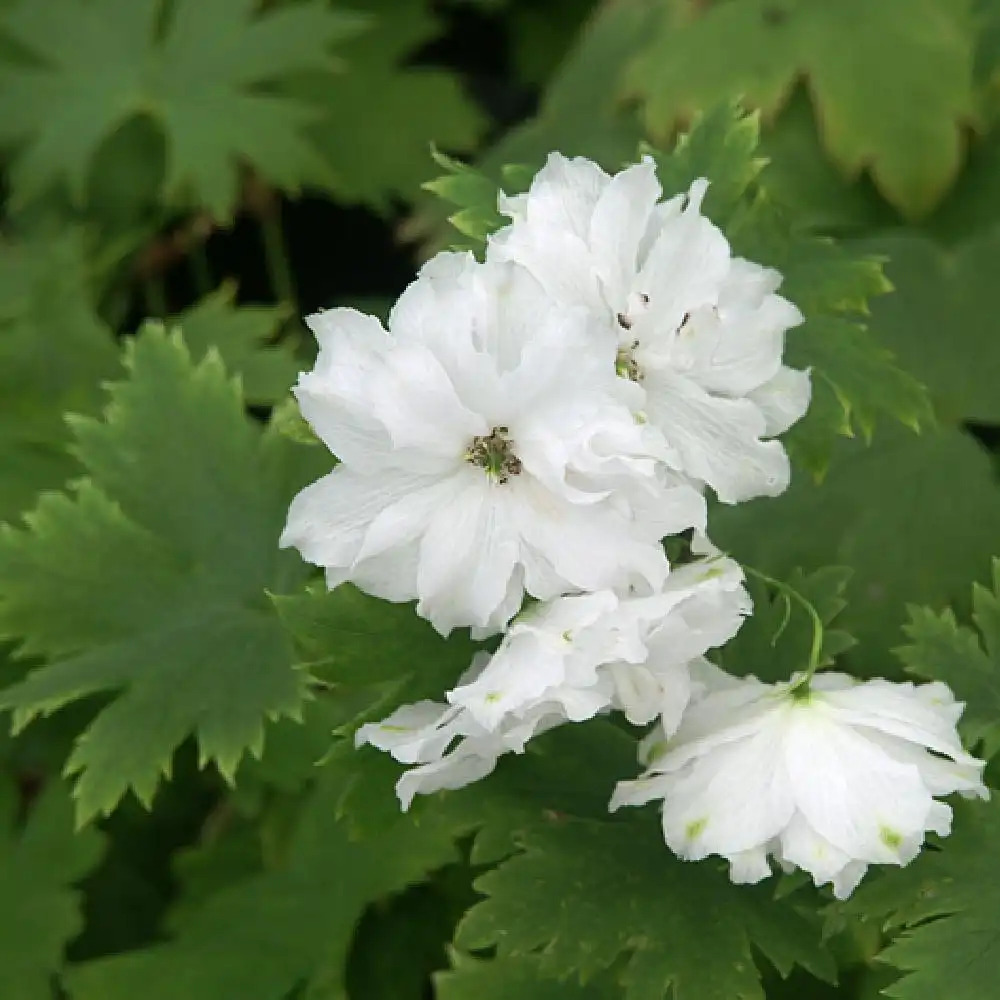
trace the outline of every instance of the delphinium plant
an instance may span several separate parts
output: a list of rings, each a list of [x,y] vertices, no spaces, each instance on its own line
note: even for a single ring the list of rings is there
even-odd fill
[[[993,870],[1000,825],[990,794],[1000,722],[997,544],[1000,506],[986,449],[994,442],[992,280],[997,19],[989,4],[921,4],[644,0],[588,5],[366,3],[118,0],[16,0],[0,5],[0,122],[6,195],[0,278],[0,647],[10,734],[0,746],[0,989],[23,1000],[367,1000],[857,998],[980,1000],[1000,990],[1000,907]],[[283,215],[302,194],[398,219],[421,255],[402,294],[306,309]],[[542,94],[536,112],[486,144],[485,113],[420,47],[440,35],[440,15],[506,25],[510,65]],[[212,246],[246,219],[267,268],[270,301],[249,303],[219,277]],[[167,279],[180,267],[193,294],[179,295]]]

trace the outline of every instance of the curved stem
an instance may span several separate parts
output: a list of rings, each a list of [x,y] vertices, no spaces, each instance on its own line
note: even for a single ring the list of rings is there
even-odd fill
[[[813,632],[808,663],[805,673],[793,686],[793,691],[808,685],[819,666],[821,657],[824,633],[824,624],[814,605],[798,591],[787,584],[749,566],[743,566],[744,570],[747,574],[755,577],[797,603],[805,610],[811,621]]]

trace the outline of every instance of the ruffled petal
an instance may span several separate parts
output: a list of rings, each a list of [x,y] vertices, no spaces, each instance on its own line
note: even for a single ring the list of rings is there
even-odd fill
[[[660,370],[647,376],[647,411],[650,418],[680,455],[684,473],[711,486],[723,503],[738,503],[761,495],[776,496],[787,488],[790,478],[790,469],[787,456],[780,442],[760,440],[767,430],[764,416],[750,400],[713,397],[689,380],[668,371]]]
[[[784,432],[804,416],[808,409],[811,399],[811,382],[810,373],[782,366],[771,379],[748,394],[748,398],[758,407],[765,419],[765,437],[774,437]]]

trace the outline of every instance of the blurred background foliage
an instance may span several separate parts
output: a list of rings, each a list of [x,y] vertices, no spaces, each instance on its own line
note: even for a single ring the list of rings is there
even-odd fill
[[[281,400],[311,352],[299,317],[342,302],[383,314],[425,256],[452,241],[444,207],[421,186],[437,174],[430,145],[474,164],[499,184],[506,163],[538,168],[550,150],[585,155],[614,170],[633,158],[641,139],[665,149],[700,110],[737,97],[760,113],[766,167],[760,180],[809,233],[830,235],[882,257],[894,292],[872,301],[871,333],[930,389],[938,422],[921,433],[881,426],[871,442],[845,437],[822,483],[801,472],[786,496],[714,512],[716,542],[772,575],[833,564],[852,569],[841,622],[860,642],[847,655],[857,673],[903,676],[896,656],[909,603],[970,615],[971,582],[989,580],[989,556],[1000,551],[1000,326],[1000,2],[985,0],[354,0],[0,0],[0,521],[16,522],[38,497],[81,474],[63,414],[96,415],[104,403],[103,382],[122,375],[121,346],[148,316],[180,325],[195,359],[215,348],[243,381],[250,412],[261,419]],[[28,1000],[49,996],[62,966],[158,941],[191,919],[208,934],[231,915],[199,904],[240,879],[255,879],[228,906],[264,908],[280,924],[284,902],[319,850],[312,829],[346,792],[334,779],[302,805],[337,712],[321,702],[309,708],[304,724],[274,722],[263,761],[243,763],[233,792],[186,747],[149,812],[130,800],[97,830],[76,837],[58,776],[72,742],[97,707],[85,701],[0,742],[4,831],[0,843],[0,996]],[[409,1000],[427,996],[480,864],[468,851],[442,854],[411,822],[393,818],[374,841],[342,845],[370,875],[377,857],[396,857],[399,871],[311,890],[316,939],[267,945],[294,953],[287,975],[231,998]],[[510,959],[499,981],[476,959],[461,957],[435,979],[437,997],[612,997],[602,981],[538,985],[530,956]],[[852,924],[836,939],[844,974],[838,989],[801,970],[786,981],[766,971],[767,997],[871,996],[893,976],[869,961],[879,946],[870,930]],[[73,999],[114,1000],[99,961],[66,979]],[[148,986],[155,964],[135,967],[136,997],[200,997],[195,984]],[[2,666],[13,683],[31,662],[11,659]],[[8,904],[19,892],[30,894],[32,913]]]

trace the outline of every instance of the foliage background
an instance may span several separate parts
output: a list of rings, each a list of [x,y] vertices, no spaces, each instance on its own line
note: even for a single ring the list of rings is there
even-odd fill
[[[714,510],[715,539],[742,560],[801,587],[838,625],[833,647],[859,675],[943,677],[970,701],[966,735],[988,755],[1000,747],[1000,584],[989,558],[1000,553],[1000,346],[1000,5],[993,0],[464,0],[357,0],[347,8],[317,0],[1,0],[0,5],[0,139],[4,201],[0,235],[0,522],[0,666],[13,732],[0,741],[0,995],[18,1000],[265,1000],[522,998],[723,1000],[763,996],[980,1000],[1000,987],[1000,898],[995,889],[996,805],[959,810],[954,841],[902,871],[876,873],[845,907],[793,879],[738,890],[711,864],[684,866],[668,856],[649,816],[607,819],[606,788],[634,770],[632,739],[605,721],[556,733],[479,787],[397,815],[393,763],[331,743],[331,730],[397,702],[435,693],[469,661],[464,638],[444,646],[405,608],[383,607],[352,592],[306,592],[306,569],[274,545],[289,497],[324,468],[325,456],[297,438],[286,390],[311,355],[299,316],[341,302],[383,313],[425,255],[452,240],[445,206],[420,186],[441,171],[428,156],[431,142],[500,182],[503,164],[539,165],[550,148],[620,167],[644,139],[664,151],[699,112],[739,97],[761,113],[762,184],[805,234],[838,236],[851,251],[882,256],[893,295],[869,268],[839,305],[868,324],[870,336],[928,388],[936,420],[928,421],[918,392],[849,357],[858,375],[832,456],[802,448],[795,484],[783,498]],[[758,591],[758,614],[725,655],[730,670],[786,676],[803,641],[795,623],[771,644],[782,609]],[[922,434],[882,420],[869,440],[876,410],[923,422]]]

